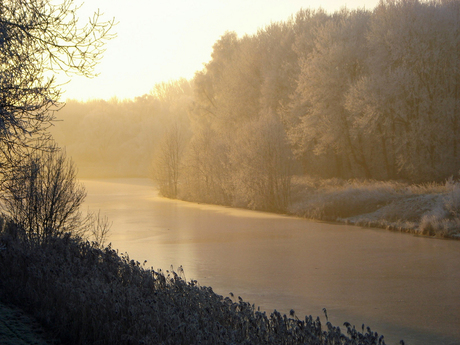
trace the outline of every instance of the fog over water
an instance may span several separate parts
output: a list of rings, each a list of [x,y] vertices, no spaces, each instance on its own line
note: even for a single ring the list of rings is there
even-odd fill
[[[212,286],[215,292],[227,296],[231,292],[268,312],[276,309],[286,314],[293,308],[300,319],[305,315],[321,316],[324,321],[322,307],[327,308],[329,319],[336,326],[348,321],[360,328],[362,323],[385,336],[387,344],[394,344],[403,339],[409,344],[460,344],[460,242],[431,239],[381,230],[316,222],[287,216],[178,201],[158,197],[156,190],[148,179],[83,180],[88,192],[86,203],[92,210],[99,209],[113,221],[109,242],[121,252],[128,252],[131,258],[142,262],[147,259],[147,267],[164,270],[182,265],[187,279],[197,279],[201,285]]]

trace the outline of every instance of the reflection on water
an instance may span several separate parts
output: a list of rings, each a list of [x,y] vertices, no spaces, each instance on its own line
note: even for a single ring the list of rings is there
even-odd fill
[[[258,212],[176,201],[159,197],[149,180],[139,179],[83,181],[88,191],[87,206],[94,210],[100,209],[113,223],[109,241],[122,252],[128,252],[130,257],[156,269],[183,266],[187,279],[197,279],[201,285],[212,286],[215,292],[227,296],[230,291],[266,311],[278,310],[285,313],[294,308],[299,317],[305,315],[322,316],[322,308],[326,306],[331,323],[338,325],[348,321],[360,328],[363,322],[374,330],[385,335],[387,344],[397,344],[401,338],[408,344],[460,344],[460,241],[436,240],[380,230],[313,222],[297,218]]]

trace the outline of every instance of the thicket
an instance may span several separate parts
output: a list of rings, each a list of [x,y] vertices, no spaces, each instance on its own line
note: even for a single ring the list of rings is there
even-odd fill
[[[200,286],[196,281],[186,281],[182,270],[161,272],[146,268],[138,262],[129,259],[127,254],[120,255],[109,247],[101,249],[93,244],[68,235],[61,237],[50,237],[44,242],[31,241],[24,232],[13,224],[2,221],[0,236],[0,299],[5,299],[29,312],[65,344],[290,344],[337,344],[358,345],[385,344],[383,337],[367,328],[361,332],[346,322],[342,330],[328,322],[323,325],[319,318],[308,316],[299,320],[292,310],[290,317],[275,311],[269,315],[239,298],[237,302],[213,292],[212,288]]]

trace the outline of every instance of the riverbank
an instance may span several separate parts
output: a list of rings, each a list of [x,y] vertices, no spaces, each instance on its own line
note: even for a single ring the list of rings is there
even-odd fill
[[[196,280],[186,281],[182,277],[183,273],[180,268],[177,273],[170,271],[163,272],[145,268],[138,262],[131,260],[127,254],[121,256],[109,247],[100,249],[87,242],[69,236],[49,238],[44,243],[35,243],[23,238],[14,227],[6,226],[0,233],[0,240],[4,249],[0,252],[0,298],[26,310],[37,320],[66,344],[206,344],[328,344],[332,342],[350,345],[367,344],[384,344],[383,337],[367,328],[359,331],[349,324],[344,325],[345,333],[328,322],[324,326],[319,318],[308,316],[299,319],[292,309],[288,317],[275,311],[269,315],[238,297],[233,299],[216,294],[210,287],[200,286]]]
[[[443,238],[460,239],[460,182],[450,179],[443,183],[411,184],[392,181],[361,181],[353,180],[347,181],[335,179],[325,180],[317,180],[297,177],[292,180],[292,202],[287,211],[290,214],[311,219],[339,222],[361,226],[382,228],[390,230]]]
[[[424,236],[460,240],[460,182],[451,178],[442,183],[435,183],[413,184],[396,181],[355,180],[329,179],[317,179],[304,176],[294,176],[291,181],[290,202],[286,209],[271,212],[286,214],[308,219],[384,229]],[[213,204],[222,204],[213,202],[213,198],[197,199],[189,194],[183,194],[179,191],[178,198],[184,201]],[[265,211],[240,201],[225,206]]]

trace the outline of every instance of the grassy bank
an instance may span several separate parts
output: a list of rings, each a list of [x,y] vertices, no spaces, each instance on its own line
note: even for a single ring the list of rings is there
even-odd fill
[[[245,208],[264,211],[284,213],[314,220],[330,221],[363,226],[380,228],[426,236],[454,239],[460,239],[460,181],[451,179],[444,182],[437,182],[418,184],[411,184],[406,182],[392,181],[326,179],[311,178],[306,176],[293,176],[291,181],[289,202],[287,208],[272,210],[265,209],[254,204],[231,199],[225,202],[220,199],[211,196],[203,197],[180,191],[177,198],[192,202],[199,202]]]
[[[307,317],[299,320],[293,310],[289,317],[275,311],[268,315],[241,299],[233,300],[214,293],[212,288],[201,286],[195,281],[188,282],[181,278],[181,272],[157,272],[129,259],[128,255],[120,255],[110,248],[100,249],[93,244],[68,236],[51,238],[40,244],[28,241],[13,225],[5,224],[0,234],[0,300],[7,300],[31,314],[64,343],[69,344],[308,344],[384,344],[383,337],[369,330],[360,332],[347,323],[343,332],[329,323],[322,324],[319,318]]]
[[[295,177],[292,183],[292,203],[288,209],[288,213],[299,216],[318,220],[335,221],[364,226],[376,227],[422,235],[460,239],[460,182],[450,179],[443,183],[411,184],[392,181],[384,182],[376,181],[340,180],[336,179],[324,180]]]

